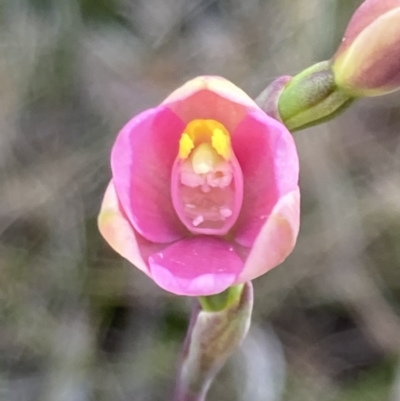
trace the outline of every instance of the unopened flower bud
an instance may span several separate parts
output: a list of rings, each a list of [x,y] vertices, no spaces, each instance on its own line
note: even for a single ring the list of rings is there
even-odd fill
[[[335,81],[339,88],[354,97],[369,96],[379,96],[400,89],[400,0],[366,0],[358,9],[353,16],[348,26],[341,44],[333,59],[333,69],[335,77]]]

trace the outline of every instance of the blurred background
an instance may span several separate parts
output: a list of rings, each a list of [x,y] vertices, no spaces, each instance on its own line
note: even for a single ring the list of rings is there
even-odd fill
[[[190,315],[190,299],[169,295],[112,251],[100,236],[95,223],[101,199],[110,176],[109,150],[120,127],[134,114],[160,102],[167,94],[190,78],[203,74],[223,75],[255,97],[279,75],[293,75],[312,64],[332,57],[358,0],[0,0],[0,401],[165,401],[171,399],[177,360]],[[297,248],[284,264],[255,281],[255,306],[252,328],[243,346],[230,360],[211,388],[208,401],[400,401],[400,139],[400,93],[358,102],[343,115],[329,123],[295,134],[301,159],[302,227]]]

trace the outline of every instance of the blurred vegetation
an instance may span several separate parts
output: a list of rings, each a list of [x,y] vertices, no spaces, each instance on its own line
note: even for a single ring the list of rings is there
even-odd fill
[[[132,115],[161,101],[170,91],[198,74],[218,74],[227,77],[255,97],[278,75],[293,74],[333,54],[352,12],[361,1],[345,0],[1,0],[0,5],[0,194],[0,399],[10,401],[167,400],[172,391],[176,363],[190,314],[190,300],[168,295],[112,251],[97,232],[96,218],[103,193],[110,177],[108,155],[117,131]],[[400,94],[385,97],[360,101],[336,121],[295,134],[301,159],[302,229],[296,250],[285,263],[255,282],[256,299],[253,325],[247,341],[214,382],[209,400],[296,401],[400,401],[400,372],[399,368],[400,330],[399,310],[400,292],[400,200],[399,170]]]

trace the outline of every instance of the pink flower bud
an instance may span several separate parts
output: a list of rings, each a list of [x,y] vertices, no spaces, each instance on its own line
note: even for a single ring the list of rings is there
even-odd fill
[[[99,229],[103,236],[115,250],[145,273],[164,289],[176,294],[198,296],[220,293],[229,287],[249,281],[278,265],[289,255],[295,244],[299,228],[298,158],[294,140],[284,125],[266,115],[244,92],[228,81],[219,77],[199,77],[189,82],[174,92],[160,105],[135,116],[120,132],[113,147],[111,157],[112,179],[106,192],[99,217]]]
[[[352,96],[379,96],[400,89],[400,0],[367,0],[360,6],[351,19],[342,42],[333,60],[333,68],[337,86]]]

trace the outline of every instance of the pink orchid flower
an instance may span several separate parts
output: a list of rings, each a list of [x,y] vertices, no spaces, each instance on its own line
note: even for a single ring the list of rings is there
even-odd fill
[[[118,135],[111,154],[112,179],[106,191],[98,221],[100,232],[113,249],[140,269],[164,289],[178,295],[199,296],[217,294],[230,287],[256,278],[281,263],[294,248],[299,229],[299,219],[298,156],[293,138],[284,126],[264,113],[242,90],[223,78],[207,76],[191,80],[174,92],[161,104],[138,115],[128,122]]]

